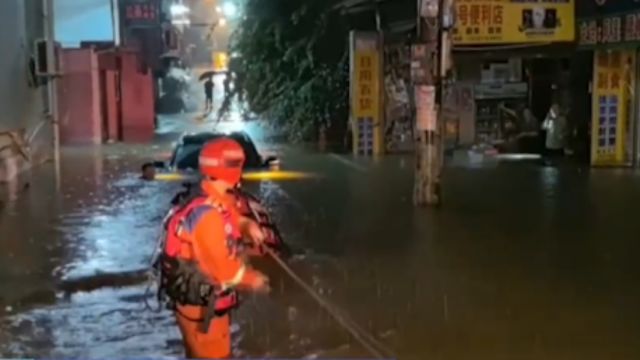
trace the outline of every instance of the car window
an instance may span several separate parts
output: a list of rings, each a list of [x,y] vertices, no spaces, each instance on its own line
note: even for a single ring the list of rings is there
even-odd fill
[[[245,167],[254,168],[262,166],[262,159],[255,145],[249,137],[244,134],[231,134],[230,137],[241,145],[245,153],[246,159],[246,163]]]
[[[186,170],[188,169],[197,170],[199,165],[198,160],[200,151],[203,145],[201,144],[190,144],[186,145],[179,145],[176,150],[173,161],[173,166],[180,170]]]

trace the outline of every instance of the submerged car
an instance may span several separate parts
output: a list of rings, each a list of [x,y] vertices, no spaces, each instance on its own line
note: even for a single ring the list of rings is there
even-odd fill
[[[228,133],[214,132],[205,132],[194,134],[183,135],[174,148],[171,158],[167,164],[161,166],[173,172],[189,172],[198,170],[198,160],[200,152],[205,143],[218,138],[225,137],[232,139],[238,142],[244,150],[246,159],[244,167],[244,171],[256,171],[277,169],[279,162],[277,158],[272,156],[265,158],[259,153],[254,143],[247,133],[240,131]]]

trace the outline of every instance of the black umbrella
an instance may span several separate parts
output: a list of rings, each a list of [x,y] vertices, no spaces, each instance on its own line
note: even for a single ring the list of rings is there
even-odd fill
[[[224,71],[215,71],[211,70],[213,71],[207,71],[200,75],[199,80],[199,81],[203,81],[210,78],[215,75],[224,73]]]

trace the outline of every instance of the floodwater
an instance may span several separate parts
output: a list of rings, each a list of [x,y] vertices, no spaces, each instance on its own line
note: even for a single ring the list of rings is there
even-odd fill
[[[305,253],[290,264],[295,271],[400,359],[640,359],[640,269],[638,265],[640,223],[634,210],[640,202],[640,175],[630,171],[585,169],[568,164],[553,169],[526,162],[487,167],[452,166],[446,170],[444,206],[438,210],[413,209],[411,201],[413,159],[391,156],[380,161],[358,160],[285,146],[270,146],[268,151],[281,155],[284,168],[319,174],[315,179],[278,183],[268,182],[247,184],[249,189],[263,198],[282,228],[286,240]],[[0,254],[0,357],[101,357],[182,356],[181,342],[170,312],[146,310],[146,284],[99,283],[95,291],[91,283],[109,274],[126,273],[147,267],[168,202],[180,184],[167,182],[144,183],[137,178],[140,164],[168,152],[168,143],[145,146],[113,146],[65,149],[60,191],[48,166],[41,167],[15,187],[17,195],[1,207],[0,218],[3,250]],[[274,289],[271,295],[248,295],[234,318],[235,349],[237,356],[300,357],[366,357],[371,355],[313,300],[272,264],[257,264],[271,275]],[[70,293],[60,292],[61,284],[72,284]]]

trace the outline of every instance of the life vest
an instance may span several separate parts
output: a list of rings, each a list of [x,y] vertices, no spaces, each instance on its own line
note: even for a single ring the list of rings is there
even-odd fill
[[[284,242],[277,226],[272,220],[268,212],[260,202],[258,198],[251,194],[236,187],[234,194],[236,201],[236,205],[241,215],[254,220],[259,225],[265,236],[263,244],[281,256],[288,256],[290,252],[289,249]],[[266,255],[263,247],[256,247],[251,244],[245,250],[249,255],[260,256]]]
[[[212,283],[209,279],[199,268],[193,252],[192,237],[192,232],[200,217],[208,211],[218,211],[223,218],[227,241],[231,253],[236,253],[240,237],[240,233],[236,225],[232,223],[230,213],[222,208],[220,204],[214,202],[206,195],[195,193],[182,199],[179,204],[172,208],[165,220],[165,237],[158,263],[160,274],[159,297],[168,296],[170,306],[175,308],[175,304],[199,306],[210,308],[214,311],[216,316],[222,316],[238,305],[238,297],[236,291],[231,289],[222,290],[219,284]]]

